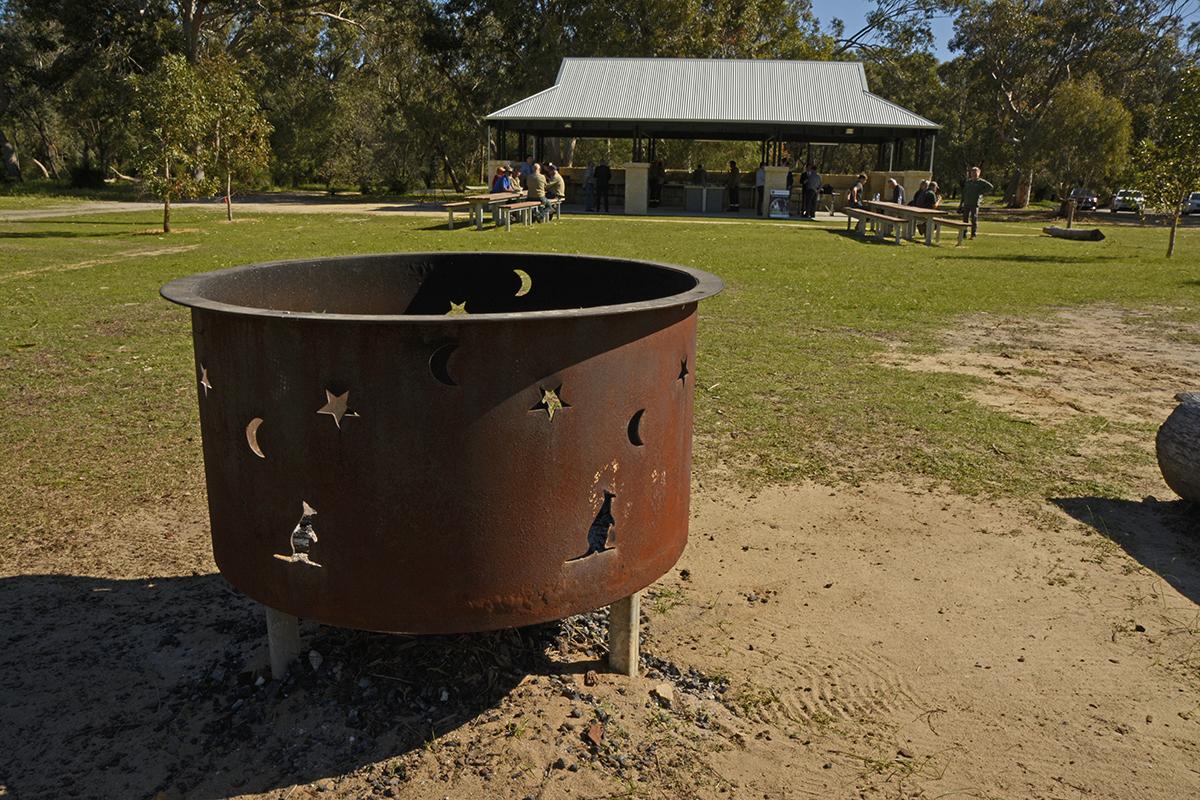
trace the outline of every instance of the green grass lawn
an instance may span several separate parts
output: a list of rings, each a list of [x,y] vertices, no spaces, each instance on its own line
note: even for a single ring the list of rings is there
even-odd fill
[[[1036,225],[984,223],[991,234],[962,248],[882,245],[847,238],[837,229],[750,221],[730,224],[620,218],[567,218],[560,224],[504,232],[443,229],[442,219],[341,215],[256,215],[228,225],[217,208],[179,210],[171,237],[156,232],[157,214],[115,214],[0,224],[0,514],[0,536],[33,536],[40,527],[79,524],[94,515],[156,504],[203,486],[188,312],[157,297],[161,284],[181,275],[267,259],[407,250],[492,249],[595,253],[677,262],[716,272],[729,284],[724,294],[702,305],[697,379],[697,475],[754,484],[806,479],[855,481],[885,474],[929,477],[963,491],[1042,496],[1071,492],[1120,493],[1102,470],[1084,482],[1059,471],[1060,457],[1081,429],[1103,423],[1087,417],[1064,427],[1028,424],[967,400],[975,380],[961,376],[917,373],[881,366],[878,355],[890,339],[921,349],[960,315],[976,312],[1032,314],[1057,306],[1105,302],[1132,306],[1169,305],[1193,321],[1200,313],[1200,229],[1182,230],[1178,257],[1165,260],[1166,231],[1116,227],[1104,243],[1072,243],[1040,236]]]

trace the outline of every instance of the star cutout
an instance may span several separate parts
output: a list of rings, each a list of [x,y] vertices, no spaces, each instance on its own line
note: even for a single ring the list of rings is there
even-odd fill
[[[450,310],[445,314],[449,316],[470,315],[466,308],[466,301],[459,303],[455,303],[451,300],[450,305]]]
[[[322,408],[318,410],[317,414],[327,414],[333,417],[336,426],[340,429],[340,422],[343,417],[358,417],[358,413],[347,410],[349,390],[339,395],[335,395],[328,390],[325,390],[326,398],[327,402]]]
[[[570,404],[564,402],[561,398],[560,394],[562,386],[561,384],[554,389],[546,389],[542,388],[542,397],[540,401],[531,408],[531,411],[544,410],[546,411],[550,420],[552,420],[556,412],[570,407]]]
[[[201,366],[201,370],[200,385],[203,387],[205,396],[207,396],[210,389],[213,388],[208,376],[207,370],[202,363]]]
[[[681,365],[679,374],[677,378],[679,381],[686,382],[686,377],[689,373],[687,356],[681,360]]]

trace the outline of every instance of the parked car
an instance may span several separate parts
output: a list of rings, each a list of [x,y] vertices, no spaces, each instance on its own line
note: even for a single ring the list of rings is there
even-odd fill
[[[1120,211],[1132,211],[1139,214],[1143,213],[1145,202],[1143,193],[1137,191],[1126,189],[1120,189],[1114,195],[1111,202],[1110,211],[1115,214]]]
[[[1098,203],[1098,195],[1089,189],[1081,188],[1073,188],[1068,195],[1068,199],[1075,201],[1076,210],[1096,210]]]
[[[1192,192],[1189,196],[1182,213],[1188,215],[1196,213],[1200,213],[1200,192]]]

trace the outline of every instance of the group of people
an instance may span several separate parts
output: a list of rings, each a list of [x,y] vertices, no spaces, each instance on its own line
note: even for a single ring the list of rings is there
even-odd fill
[[[982,179],[980,167],[971,167],[968,171],[963,186],[959,211],[963,221],[970,224],[970,238],[976,238],[978,223],[978,212],[982,197],[995,189],[992,183]],[[941,208],[943,196],[937,181],[929,180],[922,180],[917,191],[907,204],[916,208],[935,209]],[[857,208],[865,207],[864,193],[867,180],[867,175],[860,173],[846,197],[847,206]],[[893,178],[889,178],[887,183],[890,194],[890,202],[905,205],[905,188]]]
[[[498,167],[491,186],[491,192],[525,192],[528,198],[543,203],[534,215],[539,221],[543,220],[554,200],[566,201],[566,184],[563,176],[552,162],[543,167],[530,156],[518,164]],[[583,180],[587,211],[609,211],[609,188],[613,173],[605,160],[598,165],[588,162]],[[976,238],[979,205],[982,197],[994,189],[991,183],[982,179],[980,167],[971,167],[964,182],[960,210],[963,221],[970,223],[970,237]],[[801,219],[815,219],[818,196],[823,189],[822,178],[814,164],[809,163],[799,177],[801,192]],[[937,181],[922,179],[918,189],[907,204],[916,208],[936,209],[941,207],[943,196]],[[725,184],[728,212],[740,211],[741,174],[736,160],[731,160]],[[867,175],[860,172],[846,197],[847,207],[865,208]],[[651,205],[657,205],[665,178],[665,170],[660,160],[651,165],[650,195]],[[763,214],[766,164],[761,162],[755,174],[756,203],[759,215]],[[890,203],[906,204],[905,188],[894,178],[888,178],[887,185]],[[692,182],[702,186],[708,183],[708,173],[701,162],[691,174]],[[790,169],[787,174],[787,188],[792,189],[795,180]],[[493,213],[498,218],[498,206]]]
[[[810,163],[800,175],[800,183],[802,191],[802,201],[801,218],[815,219],[817,200],[822,187],[822,177],[817,171],[815,165]],[[731,160],[725,183],[727,212],[740,212],[741,172],[735,160]],[[755,197],[757,213],[761,216],[764,212],[764,200],[766,180],[766,162],[761,162],[755,173]],[[703,164],[699,162],[691,175],[692,183],[702,186],[706,185],[708,176]],[[789,168],[786,180],[786,188],[792,191],[795,181],[795,175]],[[789,166],[785,159],[784,166]]]
[[[542,207],[535,210],[535,219],[540,222],[546,218],[554,200],[566,201],[566,185],[564,177],[553,163],[547,163],[545,167],[535,161],[533,156],[529,156],[518,165],[498,166],[490,187],[492,193],[513,192],[525,192],[527,200],[540,202]],[[493,207],[494,222],[499,223],[499,205]]]

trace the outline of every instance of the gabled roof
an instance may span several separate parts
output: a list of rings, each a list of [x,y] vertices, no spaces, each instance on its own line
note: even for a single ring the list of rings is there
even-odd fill
[[[941,126],[869,92],[861,62],[639,58],[565,58],[562,63],[555,85],[488,115],[488,122],[629,122],[637,124],[672,123],[730,124],[740,126],[884,128],[935,131]]]

